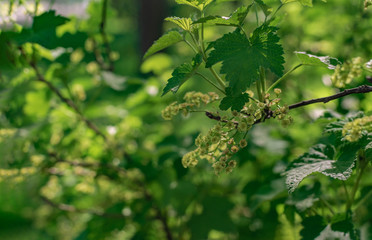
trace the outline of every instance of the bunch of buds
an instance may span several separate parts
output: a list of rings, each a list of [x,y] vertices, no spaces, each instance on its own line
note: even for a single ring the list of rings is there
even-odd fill
[[[361,76],[363,69],[363,65],[361,56],[356,58],[354,58],[350,61],[346,61],[343,65],[337,65],[337,66],[334,73],[331,77],[331,80],[334,87],[340,88],[344,88],[347,84],[351,83],[352,80]]]
[[[162,115],[163,119],[168,120],[170,120],[180,112],[185,116],[192,110],[196,108],[199,108],[202,104],[206,105],[207,104],[215,101],[219,99],[219,95],[213,92],[209,92],[208,94],[204,94],[200,92],[196,92],[192,91],[185,94],[184,98],[185,102],[183,103],[174,102],[168,106],[162,111]]]
[[[364,133],[368,134],[368,133],[372,132],[372,116],[366,116],[364,117],[355,119],[354,121],[346,123],[343,128],[342,133],[344,139],[350,142],[354,142],[359,140],[363,135]]]

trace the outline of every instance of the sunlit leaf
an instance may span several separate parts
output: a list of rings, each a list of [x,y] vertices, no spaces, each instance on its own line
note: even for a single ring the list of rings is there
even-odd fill
[[[192,20],[189,18],[172,17],[169,17],[165,18],[165,21],[169,21],[174,23],[184,30],[187,31],[191,31],[192,29]]]
[[[154,43],[147,51],[144,56],[144,58],[146,58],[154,54],[155,53],[160,51],[170,46],[183,40],[183,38],[181,34],[177,31],[169,31],[162,36],[156,41]]]
[[[243,6],[239,8],[228,17],[220,16],[209,16],[202,18],[198,19],[197,21],[193,22],[193,24],[202,23],[204,23],[212,25],[233,26],[240,26],[243,24],[247,14],[252,5],[246,6],[248,7]]]
[[[179,4],[183,4],[188,5],[197,9],[201,11],[208,5],[212,2],[214,1],[212,0],[174,0]]]
[[[305,52],[295,52],[297,56],[303,65],[309,65],[314,66],[325,67],[332,70],[336,68],[337,64],[341,64],[340,63],[336,58],[334,58],[327,56],[319,56],[308,54]]]

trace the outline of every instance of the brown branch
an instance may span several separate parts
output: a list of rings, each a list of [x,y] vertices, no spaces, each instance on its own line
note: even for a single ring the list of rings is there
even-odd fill
[[[290,111],[292,109],[293,109],[320,102],[325,103],[351,94],[364,93],[372,92],[372,86],[365,85],[361,85],[361,86],[354,88],[345,90],[336,94],[326,97],[308,100],[293,104],[289,106]]]
[[[297,108],[316,103],[320,103],[321,102],[326,103],[333,100],[352,94],[363,93],[367,93],[372,92],[372,86],[365,85],[361,85],[361,86],[355,88],[349,89],[347,89],[339,93],[326,97],[319,98],[302,101],[298,103],[293,104],[289,106],[289,110]],[[272,118],[273,117],[273,113],[270,109],[266,109],[265,112],[264,118],[256,120],[254,123],[255,124],[261,123],[268,119]],[[205,113],[208,118],[219,121],[223,122],[227,122],[228,121],[222,119],[221,117],[210,112],[206,111]],[[238,122],[234,122],[235,125],[238,125]]]

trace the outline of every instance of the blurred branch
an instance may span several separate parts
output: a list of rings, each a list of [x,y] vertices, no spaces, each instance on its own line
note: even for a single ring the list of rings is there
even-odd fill
[[[59,97],[61,101],[65,103],[75,111],[75,112],[87,126],[87,127],[91,129],[98,135],[102,137],[106,141],[108,140],[105,134],[101,131],[100,131],[96,125],[85,117],[75,103],[70,99],[63,96],[59,89],[54,86],[51,82],[47,81],[41,73],[36,64],[35,61],[31,60],[28,59],[22,47],[18,48],[20,49],[22,55],[35,72],[38,81],[42,82],[47,85],[47,87]]]
[[[102,5],[102,10],[100,26],[100,32],[105,48],[109,64],[107,67],[104,67],[105,70],[114,71],[114,62],[112,59],[111,55],[112,51],[110,46],[106,32],[106,30],[107,14],[108,0],[103,0]]]
[[[105,168],[113,170],[117,172],[122,172],[120,173],[126,174],[126,170],[125,169],[111,164],[99,163],[90,163],[74,161],[69,161],[61,158],[57,153],[53,152],[48,152],[49,156],[53,158],[58,162],[68,163],[70,165],[75,166],[79,166],[89,168]]]
[[[153,196],[149,193],[146,187],[145,182],[139,181],[134,181],[134,183],[141,187],[145,198],[147,202],[148,200],[153,205],[152,207],[155,211],[156,216],[154,217],[161,222],[164,231],[167,237],[167,240],[173,240],[173,236],[169,227],[166,214],[163,214],[160,207],[155,204],[156,203]],[[61,158],[58,154],[54,152],[49,152],[49,156],[53,158],[58,162],[68,163],[73,166],[78,166],[90,168],[103,167],[109,168],[115,171],[120,172],[126,174],[126,170],[122,168],[113,165],[100,163],[86,163],[74,161],[69,161]],[[44,198],[43,200],[50,205],[63,211],[76,212],[80,212],[91,213],[99,216],[110,217],[106,215],[108,214],[100,213],[90,210],[77,210],[74,206],[63,204],[57,204],[52,202],[48,199]]]
[[[73,109],[75,112],[86,125],[86,126],[92,130],[97,134],[95,135],[101,136],[109,147],[111,145],[111,143],[107,136],[91,121],[85,117],[78,107],[71,99],[64,97],[58,88],[54,86],[51,82],[47,81],[41,73],[34,60],[30,60],[26,55],[22,47],[19,47],[19,49],[26,62],[28,63],[35,72],[36,74],[37,80],[47,85],[47,87],[59,97],[62,102],[63,102]],[[123,154],[124,156],[128,161],[132,161],[131,157],[127,152],[123,150]]]
[[[166,214],[163,214],[160,208],[156,205],[155,206],[155,201],[152,195],[144,188],[144,191],[145,199],[150,202],[153,203],[153,207],[156,213],[156,219],[157,219],[161,222],[163,229],[166,234],[167,240],[173,240],[173,237],[170,229],[168,223]]]
[[[87,213],[98,216],[108,218],[121,219],[125,219],[125,216],[121,214],[109,213],[102,212],[91,209],[79,209],[71,205],[66,204],[58,203],[53,202],[52,200],[47,198],[43,196],[40,196],[41,200],[45,203],[52,207],[62,211],[76,213]]]

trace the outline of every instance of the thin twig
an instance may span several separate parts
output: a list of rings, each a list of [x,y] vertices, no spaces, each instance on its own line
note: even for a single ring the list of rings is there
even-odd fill
[[[109,147],[112,143],[108,138],[94,123],[85,117],[78,107],[71,99],[64,97],[58,88],[54,86],[51,82],[47,81],[41,73],[35,62],[28,59],[22,47],[18,48],[20,49],[22,55],[30,66],[34,70],[36,74],[37,80],[47,85],[47,87],[59,97],[59,99],[73,109],[75,112],[86,125],[86,126],[92,130],[97,134],[95,135],[101,136]],[[129,161],[133,161],[130,159],[132,159],[130,155],[125,151],[123,153],[125,158]]]
[[[351,89],[347,89],[339,93],[326,97],[308,100],[293,104],[289,106],[289,108],[290,110],[312,104],[321,102],[326,103],[333,100],[352,94],[361,93],[365,93],[372,92],[372,86],[365,85],[361,85],[361,86],[354,88]]]
[[[372,92],[372,86],[364,85],[358,87],[350,89],[345,90],[337,94],[326,97],[308,100],[293,104],[289,106],[289,110],[290,110],[308,105],[321,102],[326,103],[333,100],[352,94],[361,93],[365,93]],[[256,124],[264,122],[264,121],[273,117],[273,113],[270,109],[266,109],[264,117],[255,121],[254,124]],[[206,116],[211,119],[224,122],[221,117],[210,112],[206,112]]]

